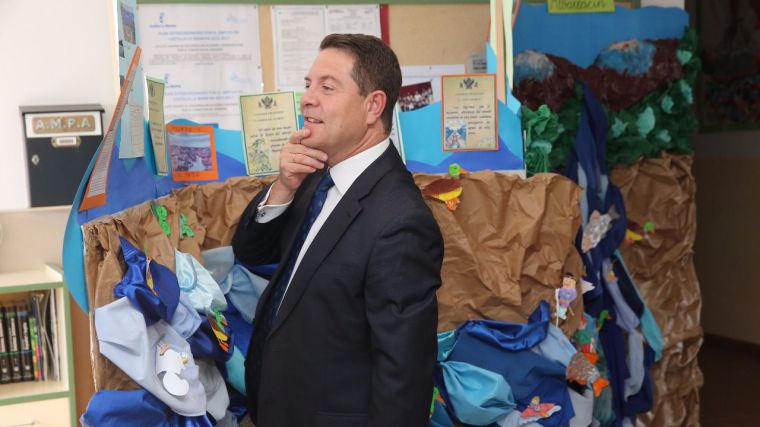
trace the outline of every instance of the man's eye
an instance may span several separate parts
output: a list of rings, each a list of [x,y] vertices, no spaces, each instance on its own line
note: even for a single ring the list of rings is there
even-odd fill
[[[323,90],[328,91],[332,91],[333,89],[333,88],[329,86],[324,85],[322,86]]]

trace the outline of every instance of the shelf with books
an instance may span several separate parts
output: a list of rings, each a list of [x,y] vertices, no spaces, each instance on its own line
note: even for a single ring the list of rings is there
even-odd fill
[[[35,270],[0,273],[0,412],[19,410],[28,407],[31,402],[43,402],[55,399],[66,399],[66,413],[59,415],[71,420],[71,424],[75,425],[75,407],[73,377],[73,366],[70,324],[69,298],[60,270],[50,266]]]

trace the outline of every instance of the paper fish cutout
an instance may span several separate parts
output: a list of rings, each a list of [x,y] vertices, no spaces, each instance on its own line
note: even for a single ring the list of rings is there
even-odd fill
[[[562,287],[555,290],[555,297],[557,301],[557,323],[559,318],[560,319],[566,320],[568,310],[573,311],[570,309],[570,305],[577,297],[577,292],[576,287],[577,281],[573,275],[567,272],[563,278]]]
[[[163,387],[171,394],[180,397],[186,395],[189,390],[189,382],[181,377],[181,373],[184,369],[188,359],[186,354],[178,352],[165,343],[160,343],[157,349],[156,364],[156,371],[161,379]]]
[[[444,202],[450,211],[455,211],[460,201],[459,197],[462,192],[462,184],[460,180],[461,175],[469,172],[456,163],[449,165],[449,173],[450,177],[446,178],[440,178],[430,183],[422,189],[423,195],[439,200]]]
[[[439,402],[441,404],[445,406],[445,403],[442,397],[438,388],[434,387],[433,391],[433,395],[430,408],[429,418],[432,418],[435,408],[435,402]]]
[[[206,314],[214,334],[221,349],[228,353],[229,350],[229,337],[226,332],[227,322],[223,315],[216,308],[214,311],[214,315]]]
[[[600,313],[598,320],[596,322],[596,330],[597,332],[601,330],[605,321],[613,319],[609,313],[609,310],[605,309],[603,309]]]
[[[630,230],[631,229],[626,229],[625,240],[624,238],[624,243],[628,244],[632,244],[643,239],[643,236],[637,233]]]
[[[548,418],[553,414],[561,410],[561,406],[553,403],[540,403],[540,396],[534,396],[531,401],[531,402],[521,414],[520,417],[520,425],[522,425],[536,421],[541,419]]]
[[[585,357],[583,353],[575,353],[571,358],[566,371],[566,377],[569,381],[573,381],[583,385],[591,385],[595,397],[599,396],[603,388],[609,385],[609,381],[602,377],[597,368]]]
[[[633,221],[629,221],[624,242],[627,244],[632,244],[642,240],[649,235],[655,235],[656,231],[654,222],[648,221],[642,226]]]
[[[599,211],[595,210],[591,213],[588,222],[584,228],[582,237],[581,248],[584,253],[596,247],[610,229],[613,220],[619,218],[614,206],[612,206],[607,214],[600,214]]]
[[[146,283],[149,289],[150,289],[154,296],[158,297],[157,291],[155,290],[154,283],[152,275],[150,268],[150,264],[153,260],[151,258],[147,256],[147,251],[146,253],[146,271],[145,273]]]

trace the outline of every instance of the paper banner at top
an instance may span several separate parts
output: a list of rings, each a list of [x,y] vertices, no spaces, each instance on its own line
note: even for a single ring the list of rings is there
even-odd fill
[[[548,0],[548,9],[549,13],[582,13],[605,12],[615,12],[615,7],[614,0]]]

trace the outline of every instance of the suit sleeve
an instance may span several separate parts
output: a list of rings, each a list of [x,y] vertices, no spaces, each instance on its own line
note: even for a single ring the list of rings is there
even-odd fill
[[[289,210],[266,223],[260,223],[256,221],[258,206],[268,193],[269,185],[256,195],[243,212],[232,240],[233,251],[237,259],[249,265],[261,265],[274,263],[279,261],[280,251],[280,237],[285,223],[289,215]]]
[[[417,427],[427,425],[433,388],[433,372],[437,351],[437,305],[436,292],[441,283],[440,273],[443,254],[443,245],[440,229],[425,206],[396,217],[386,227],[374,247],[367,271],[365,294],[367,315],[371,330],[371,340],[373,356],[372,397],[370,408],[370,427]]]

